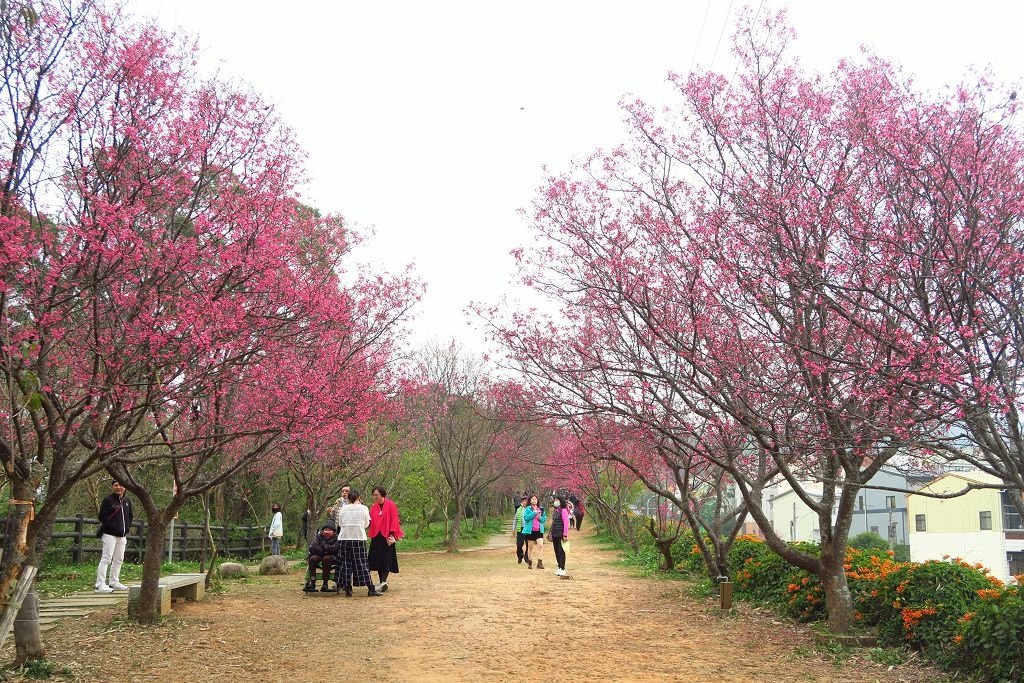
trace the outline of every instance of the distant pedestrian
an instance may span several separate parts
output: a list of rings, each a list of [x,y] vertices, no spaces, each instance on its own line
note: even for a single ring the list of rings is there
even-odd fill
[[[574,505],[575,524],[575,528],[578,532],[582,529],[582,525],[585,512],[584,509],[584,505],[582,500],[577,500]]]
[[[529,536],[525,533],[524,524],[524,517],[525,511],[529,506],[529,501],[527,496],[523,495],[521,499],[520,504],[515,513],[513,534],[516,540],[516,551],[519,565],[525,560],[532,570],[532,561],[529,556],[528,551]]]
[[[546,510],[540,507],[538,495],[532,495],[529,499],[529,505],[524,511],[524,528],[529,537],[528,556],[536,559],[538,569],[544,569],[542,558],[545,526],[547,519]],[[529,566],[532,570],[532,562]]]
[[[367,562],[366,532],[371,523],[369,509],[359,501],[359,492],[349,488],[349,499],[347,504],[341,507],[341,518],[342,524],[339,530],[339,536],[342,554],[341,579],[342,588],[347,596],[352,596],[352,586],[367,586],[369,598],[381,595],[383,591],[378,591],[371,579]]]
[[[300,535],[300,540],[299,547],[308,543],[309,524],[313,515],[311,510],[308,507],[303,513],[301,518]]]
[[[123,591],[129,589],[118,580],[125,552],[127,536],[133,521],[133,512],[131,500],[127,497],[125,487],[116,480],[112,480],[112,493],[103,499],[100,506],[98,516],[100,527],[98,531],[102,542],[101,557],[98,566],[94,589],[98,593],[109,593],[113,591]],[[109,581],[107,574],[109,568]]]
[[[271,546],[270,555],[281,555],[280,541],[283,536],[283,519],[280,504],[274,503],[272,506],[272,520],[269,529],[268,536],[271,541]]]
[[[390,573],[399,573],[396,544],[404,535],[400,525],[398,508],[394,502],[386,498],[386,491],[381,485],[372,489],[372,504],[369,509],[371,522],[368,534],[370,541],[368,560],[369,570],[377,572],[380,580],[377,590],[384,593],[388,588],[388,578]]]
[[[565,570],[566,558],[566,553],[563,545],[569,541],[570,516],[564,498],[560,495],[556,495],[553,500],[554,511],[551,526],[551,539],[557,565],[555,576],[568,576]]]
[[[565,507],[568,513],[569,517],[569,527],[575,529],[575,524],[574,505],[572,500],[567,500]]]

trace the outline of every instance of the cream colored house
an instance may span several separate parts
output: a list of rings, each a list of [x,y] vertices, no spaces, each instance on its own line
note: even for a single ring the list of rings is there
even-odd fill
[[[924,492],[942,494],[954,493],[963,490],[969,483],[1001,484],[998,478],[979,471],[945,473],[921,488],[919,492],[907,496],[911,558],[917,562],[950,556],[981,564],[989,569],[993,576],[1007,582],[1015,575],[1024,574],[1024,532],[1020,517],[1009,503],[1007,494],[998,488],[973,490],[962,496],[949,499],[930,498],[919,494]]]

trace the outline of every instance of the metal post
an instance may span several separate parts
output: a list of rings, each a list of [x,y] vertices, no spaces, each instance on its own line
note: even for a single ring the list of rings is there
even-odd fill
[[[170,522],[169,529],[167,557],[167,562],[173,562],[173,552],[174,530],[175,526],[173,517]]]

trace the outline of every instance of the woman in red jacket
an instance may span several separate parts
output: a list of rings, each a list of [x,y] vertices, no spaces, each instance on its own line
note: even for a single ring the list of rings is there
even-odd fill
[[[368,558],[369,569],[378,573],[380,583],[375,589],[382,593],[388,589],[387,579],[390,573],[399,573],[395,542],[405,536],[400,526],[398,508],[392,500],[386,498],[386,490],[378,485],[372,489],[372,503],[370,507],[370,525],[367,534],[370,539]]]

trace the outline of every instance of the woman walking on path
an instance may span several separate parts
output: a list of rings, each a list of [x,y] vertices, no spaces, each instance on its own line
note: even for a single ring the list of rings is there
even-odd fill
[[[584,505],[582,500],[577,500],[574,505],[575,527],[576,531],[580,531],[582,528],[582,524],[585,512],[584,509]]]
[[[396,542],[404,536],[399,520],[399,513],[396,503],[386,498],[386,490],[378,485],[372,489],[373,502],[370,508],[370,525],[368,534],[370,541],[368,560],[369,570],[377,572],[380,580],[377,590],[384,593],[388,588],[388,577],[390,573],[399,573],[397,558]]]
[[[520,504],[515,513],[513,534],[516,540],[516,548],[518,563],[521,564],[525,560],[532,569],[532,561],[529,556],[528,551],[528,542],[529,538],[524,525],[524,514],[529,505],[528,497],[524,495],[521,499]]]
[[[283,519],[281,511],[281,507],[277,502],[272,505],[273,515],[268,534],[268,536],[271,540],[271,546],[270,555],[281,555],[280,543],[283,533]]]
[[[546,511],[539,506],[539,499],[537,495],[532,495],[529,500],[529,505],[524,511],[524,532],[528,533],[529,542],[528,557],[536,558],[538,570],[544,568],[542,559],[543,551],[543,540],[547,516]],[[528,564],[532,570],[532,561],[528,561]]]
[[[563,547],[563,543],[567,543],[569,539],[570,515],[562,496],[556,495],[553,500],[554,512],[554,518],[551,525],[551,538],[557,565],[555,576],[567,576],[565,569],[566,553]]]
[[[367,564],[366,531],[371,523],[370,514],[366,506],[359,502],[359,491],[349,488],[347,504],[342,507],[340,513],[341,525],[339,529],[339,542],[341,546],[341,584],[346,596],[352,596],[352,586],[368,586],[368,598],[381,595],[372,582]]]

